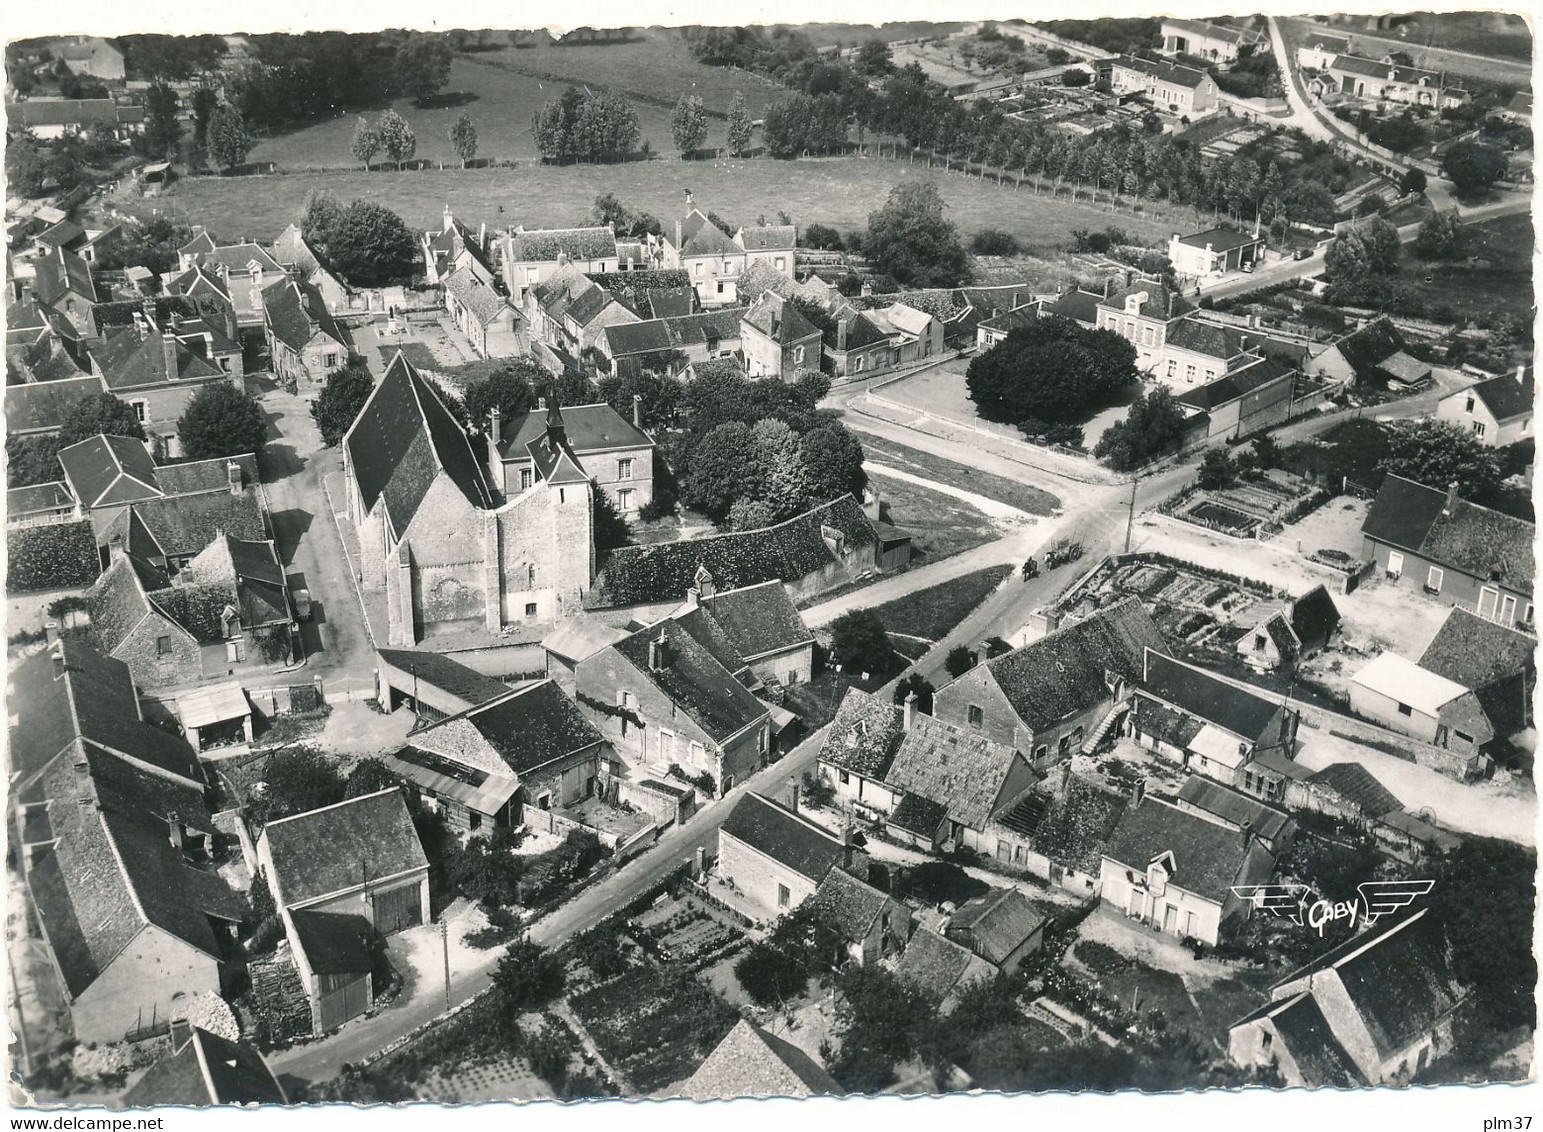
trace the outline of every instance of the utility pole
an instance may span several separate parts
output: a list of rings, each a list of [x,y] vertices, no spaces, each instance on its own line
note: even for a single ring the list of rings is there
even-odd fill
[[[447,925],[444,912],[442,911],[439,925],[442,947],[444,974],[444,985],[445,1007],[447,1012],[451,1009],[450,968],[448,949],[448,942]]]
[[[1129,505],[1124,547],[1124,553],[1129,554],[1131,547],[1136,499],[1139,476],[1133,475],[1130,482],[1131,490]]]

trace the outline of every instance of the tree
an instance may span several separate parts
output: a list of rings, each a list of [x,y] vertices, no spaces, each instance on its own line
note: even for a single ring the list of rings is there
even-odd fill
[[[368,170],[369,164],[380,151],[382,147],[382,141],[379,131],[362,116],[357,121],[351,145],[352,155]]]
[[[1507,167],[1507,157],[1504,151],[1495,146],[1473,141],[1464,141],[1453,145],[1441,158],[1441,171],[1444,177],[1452,181],[1459,194],[1466,197],[1481,195],[1505,174]]]
[[[442,89],[449,79],[452,56],[451,46],[443,35],[414,35],[398,49],[395,64],[395,75],[403,90],[420,105],[424,104]]]
[[[344,785],[344,799],[351,799],[375,793],[387,789],[401,787],[402,779],[391,770],[379,757],[368,757],[356,762],[347,775]]]
[[[843,243],[841,235],[835,228],[819,223],[814,223],[807,226],[803,232],[803,245],[818,250],[829,250],[838,251],[843,250]]]
[[[1415,252],[1424,259],[1448,258],[1456,254],[1461,244],[1462,222],[1458,211],[1455,207],[1449,210],[1434,210],[1422,221],[1415,240]]]
[[[1135,347],[1109,330],[1089,330],[1064,317],[1049,317],[1011,331],[1003,341],[972,360],[966,371],[966,388],[984,418],[1017,425],[1037,434],[1052,426],[1074,424],[1091,410],[1111,402],[1138,379]]]
[[[388,109],[380,117],[377,127],[382,149],[398,168],[406,161],[411,159],[416,151],[416,139],[414,131],[404,118],[393,109]]]
[[[146,434],[136,412],[132,406],[112,394],[103,392],[82,399],[67,416],[56,438],[59,447],[64,448],[101,433],[146,440]]]
[[[347,365],[333,370],[327,377],[320,394],[311,403],[310,412],[318,427],[325,447],[332,447],[338,444],[356,419],[375,389],[373,375],[362,360],[351,360]]]
[[[266,445],[267,425],[263,411],[253,398],[233,385],[221,382],[205,386],[191,399],[178,422],[178,435],[185,455],[193,460],[257,453]]]
[[[56,481],[61,478],[61,467],[56,456],[60,446],[57,437],[43,436],[23,436],[12,434],[5,439],[6,482],[7,488],[18,488]]]
[[[924,714],[932,715],[934,700],[935,686],[918,672],[914,671],[896,683],[893,699],[896,704],[904,705],[913,693],[916,697],[915,704],[916,710]]]
[[[120,227],[117,238],[107,242],[97,256],[96,265],[100,270],[121,270],[130,265],[142,265],[158,275],[174,270],[178,261],[178,249],[193,237],[190,226],[163,213],[139,224],[125,224]]]
[[[564,980],[562,963],[538,944],[523,936],[511,944],[493,971],[492,986],[499,1004],[498,1012],[512,1019],[519,1014],[546,1005],[561,992]]]
[[[771,417],[757,422],[751,429],[752,450],[747,455],[758,469],[756,501],[764,505],[766,513],[765,521],[748,524],[755,527],[768,526],[798,514],[805,509],[810,496],[810,485],[801,450],[800,438],[786,422]]]
[[[800,447],[807,489],[806,504],[825,503],[849,492],[860,499],[867,484],[867,475],[863,468],[864,452],[861,443],[841,424],[833,422],[813,429],[803,435]]]
[[[1064,86],[1071,88],[1077,88],[1087,86],[1093,81],[1093,77],[1087,72],[1078,68],[1069,68],[1061,73],[1061,81]]]
[[[753,130],[753,124],[744,95],[737,90],[731,101],[728,113],[726,142],[730,155],[736,157],[743,157],[749,151]]]
[[[1184,434],[1183,415],[1167,388],[1158,388],[1149,392],[1146,397],[1133,403],[1125,420],[1114,423],[1101,436],[1094,449],[1095,454],[1116,471],[1130,471],[1177,446]]]
[[[23,130],[16,135],[7,144],[4,158],[7,182],[14,191],[22,196],[33,197],[41,195],[44,191],[47,175],[48,155],[39,141],[31,132]]]
[[[889,43],[876,38],[872,38],[865,41],[858,49],[854,63],[858,73],[871,77],[883,76],[893,72],[895,68]]]
[[[535,388],[544,388],[548,377],[540,366],[526,359],[509,359],[485,377],[467,384],[463,401],[468,423],[479,429],[487,430],[493,408],[497,407],[506,426],[515,417],[530,410],[536,403]]]
[[[639,132],[636,112],[622,95],[609,92],[596,93],[585,87],[569,86],[559,97],[548,101],[536,110],[532,119],[532,134],[543,160],[561,164],[577,161],[614,162],[627,159],[636,148]]]
[[[332,805],[345,799],[345,782],[330,757],[308,747],[291,747],[270,755],[263,771],[262,790],[249,793],[245,808],[249,820],[259,828],[274,820]]]
[[[1196,482],[1202,489],[1221,489],[1231,486],[1237,480],[1237,469],[1225,448],[1212,448],[1205,452],[1200,465]]]
[[[734,974],[747,994],[757,1003],[763,1006],[776,1006],[796,1000],[808,987],[809,973],[800,957],[785,949],[768,942],[757,942],[735,963]]]
[[[976,665],[975,656],[971,649],[963,645],[957,645],[950,650],[945,659],[944,667],[950,677],[956,679],[963,675]]]
[[[872,609],[857,609],[842,615],[832,625],[832,656],[843,669],[864,673],[884,674],[894,666],[895,653],[882,621]]]
[[[1480,501],[1493,497],[1503,480],[1503,470],[1496,451],[1481,444],[1471,432],[1441,420],[1396,421],[1389,427],[1387,454],[1379,465],[1379,469],[1444,491],[1455,480],[1461,496]]]
[[[210,121],[219,103],[218,94],[214,87],[202,84],[193,90],[190,97],[194,128],[193,145],[196,151],[202,152],[208,146]]]
[[[450,128],[448,135],[454,151],[461,160],[464,168],[477,152],[478,144],[477,132],[468,112],[462,111]]]
[[[976,255],[1005,256],[1016,256],[1020,250],[1018,240],[1011,234],[1000,229],[988,228],[978,232],[971,238],[970,251]]]
[[[162,81],[152,84],[144,93],[145,120],[143,138],[144,151],[151,156],[173,159],[177,156],[178,146],[184,131],[179,115],[180,101],[176,91]]]
[[[1482,1024],[1502,1032],[1523,1024],[1530,1030],[1536,1023],[1537,964],[1533,949],[1522,944],[1533,931],[1536,902],[1535,885],[1536,851],[1498,838],[1467,837],[1438,864],[1430,901],[1450,945],[1453,973],[1473,990]]]
[[[255,142],[248,130],[242,113],[236,106],[219,106],[212,114],[208,129],[210,153],[219,165],[227,171],[244,162]]]
[[[921,288],[957,286],[970,278],[969,259],[953,224],[943,217],[944,205],[936,185],[929,182],[903,182],[892,189],[884,206],[870,214],[863,252],[877,271],[893,276],[902,285]]]
[[[631,528],[609,493],[596,483],[593,493],[594,497],[593,516],[595,549],[602,553],[630,544],[632,540]]]
[[[1428,180],[1425,172],[1417,167],[1411,167],[1405,171],[1400,182],[1400,190],[1402,194],[1418,194],[1423,196],[1426,192]]]
[[[365,286],[379,286],[410,282],[419,262],[417,240],[400,216],[384,206],[370,201],[356,200],[337,212],[320,197],[317,202],[316,230],[324,235],[317,249],[330,264],[352,282]]]
[[[692,449],[689,462],[680,484],[680,499],[683,504],[706,515],[716,523],[724,520],[736,501],[755,494],[759,484],[758,470],[747,456],[753,450],[750,427],[741,421],[728,421],[714,428]]]
[[[698,95],[687,94],[681,96],[673,110],[671,120],[672,137],[677,148],[683,158],[690,158],[701,148],[706,139],[708,128],[707,114],[702,100]]]

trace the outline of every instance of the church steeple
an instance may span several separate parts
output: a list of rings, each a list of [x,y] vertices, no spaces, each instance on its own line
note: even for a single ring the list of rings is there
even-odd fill
[[[566,447],[566,431],[559,404],[555,380],[549,389],[546,434],[555,448]]]

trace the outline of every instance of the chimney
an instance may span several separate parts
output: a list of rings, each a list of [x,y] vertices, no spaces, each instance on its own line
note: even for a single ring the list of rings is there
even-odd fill
[[[180,853],[184,847],[184,830],[177,813],[173,811],[167,814],[166,819],[168,826],[169,844]]]
[[[643,426],[642,401],[642,394],[634,393],[632,399],[632,422],[635,427],[641,430]]]
[[[538,396],[536,406],[538,411],[546,411],[547,404],[545,396]]]
[[[699,565],[693,579],[693,589],[698,593],[699,597],[706,600],[709,605],[715,594],[715,580],[713,576],[704,565]]]
[[[1244,851],[1246,852],[1249,846],[1253,836],[1252,831],[1252,824],[1250,820],[1245,820],[1241,823],[1240,830],[1241,843]]]
[[[1175,292],[1168,291],[1167,318],[1171,321],[1174,317],[1176,301],[1177,296]]]
[[[873,295],[873,289],[871,281],[864,281],[861,288],[861,295],[865,297]]]
[[[664,632],[662,629],[659,638],[649,640],[648,661],[650,671],[659,672],[666,667],[666,650],[667,644]]]
[[[1060,770],[1059,787],[1059,792],[1063,797],[1068,788],[1071,775],[1072,765],[1072,760],[1069,758],[1062,762]]]
[[[1144,798],[1146,779],[1143,777],[1138,779],[1132,791],[1132,806],[1139,806],[1142,802]]]
[[[454,223],[453,213],[447,202],[444,208],[442,216],[442,231],[450,231]]]
[[[238,496],[242,494],[243,484],[243,473],[241,465],[233,460],[227,463],[227,480],[229,491],[232,496]]]
[[[1112,291],[1113,277],[1106,277],[1104,292],[1104,297],[1107,301],[1111,297]]]
[[[179,373],[177,357],[178,353],[178,341],[174,334],[168,333],[162,333],[163,356],[166,379],[176,379]]]
[[[54,621],[48,621],[44,626],[45,640],[48,645],[52,646],[58,643],[60,639],[60,628],[58,622]]]
[[[50,649],[53,671],[53,678],[57,680],[63,677],[67,669],[62,642],[53,642]]]
[[[121,532],[115,532],[108,537],[108,562],[113,562],[124,555],[124,538]]]
[[[907,732],[911,731],[913,726],[916,712],[917,695],[914,689],[905,697],[903,713],[903,729]]]
[[[799,812],[800,794],[800,789],[797,779],[789,781],[788,795],[789,801],[788,805],[789,809],[795,813]]]
[[[147,328],[153,328],[157,326],[156,307],[153,298],[147,297],[141,301],[139,315],[143,318]]]
[[[489,437],[495,452],[501,447],[502,435],[502,417],[500,408],[495,404],[490,411],[490,422]]]
[[[688,213],[694,208],[694,194],[689,188],[684,190],[685,196],[685,206]]]
[[[479,227],[479,232],[478,241],[479,249],[486,250],[486,234],[487,228],[486,223],[484,220]]]
[[[1458,500],[1458,481],[1454,480],[1448,484],[1445,503],[1442,512],[1443,517],[1450,517],[1454,514]]]

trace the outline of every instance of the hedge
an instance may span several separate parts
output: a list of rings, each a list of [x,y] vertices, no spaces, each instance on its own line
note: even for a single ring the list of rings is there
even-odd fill
[[[7,558],[7,589],[13,593],[30,592],[88,586],[100,575],[100,561],[93,527],[87,519],[78,522],[12,529],[9,535]]]

